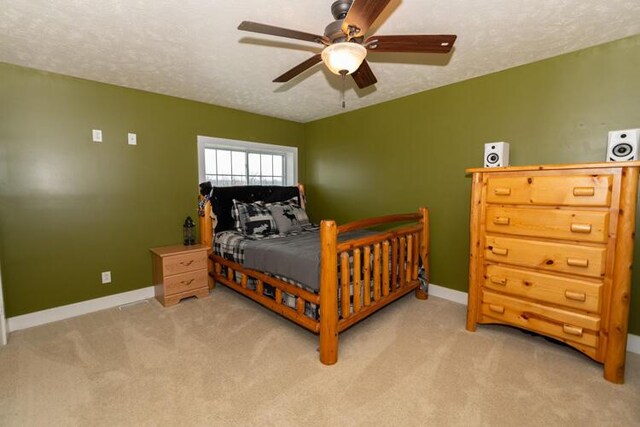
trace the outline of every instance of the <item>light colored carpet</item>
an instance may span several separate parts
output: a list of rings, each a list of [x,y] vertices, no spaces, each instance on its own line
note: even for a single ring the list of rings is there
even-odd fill
[[[615,385],[603,380],[601,366],[575,351],[505,326],[479,326],[477,333],[465,332],[465,307],[435,297],[422,302],[409,295],[341,335],[339,363],[330,367],[320,365],[317,350],[317,337],[230,290],[218,287],[207,300],[186,300],[177,306],[164,309],[155,300],[121,309],[112,309],[11,334],[10,344],[0,350],[0,426],[65,425],[463,425],[640,425],[640,355],[628,354],[626,385]]]

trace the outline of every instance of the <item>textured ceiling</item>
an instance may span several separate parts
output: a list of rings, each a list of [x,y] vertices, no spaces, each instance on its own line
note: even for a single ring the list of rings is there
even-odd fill
[[[320,64],[286,84],[271,83],[275,77],[319,51],[321,47],[314,44],[238,31],[236,27],[244,19],[319,34],[332,19],[330,11],[331,0],[244,0],[240,1],[204,0],[165,1],[159,0],[0,0],[0,61],[224,106],[267,115],[303,122],[341,113],[340,98],[341,80]],[[426,34],[453,33],[459,35],[454,50],[450,55],[418,54],[371,54],[368,58],[379,82],[374,86],[360,91],[349,78],[346,92],[347,110],[355,109],[485,74],[640,33],[640,0],[585,1],[581,0],[392,0],[391,5],[376,22],[372,30],[379,34]]]

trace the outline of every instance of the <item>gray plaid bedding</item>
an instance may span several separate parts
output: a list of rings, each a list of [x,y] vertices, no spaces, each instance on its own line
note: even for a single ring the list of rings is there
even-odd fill
[[[240,264],[244,263],[244,250],[248,242],[259,240],[271,239],[306,233],[318,232],[320,226],[309,224],[304,226],[301,230],[284,234],[273,234],[265,236],[256,235],[248,236],[239,232],[234,230],[224,231],[216,234],[214,241],[214,253],[217,255]],[[317,305],[305,301],[305,315],[313,319],[318,319],[319,310]],[[296,308],[296,297],[283,291],[282,296],[282,303],[291,308]],[[316,291],[285,277],[274,275],[277,278],[311,292],[316,293]],[[268,284],[264,284],[264,295],[275,299],[275,289]],[[256,281],[250,277],[247,284],[250,289],[256,290]],[[235,281],[239,284],[241,280],[240,273],[235,272]],[[223,267],[223,274],[226,275],[226,267]]]
[[[236,231],[225,231],[217,233],[214,240],[214,253],[224,258],[240,264],[244,264],[244,251],[248,242],[259,240],[272,239],[305,233],[317,232],[320,229],[318,225],[309,224],[300,231],[284,234],[273,234],[265,236],[261,236],[257,235],[249,236]],[[310,318],[318,320],[319,307],[305,300],[305,315]],[[318,291],[288,278],[273,274],[271,275],[281,280],[313,293],[318,293]],[[287,306],[295,309],[297,297],[282,291],[282,303]],[[264,295],[275,299],[275,289],[268,284],[264,284]],[[256,290],[256,280],[249,278],[247,285],[252,290]],[[351,283],[350,290],[350,300],[351,312],[353,312],[353,283]],[[420,279],[426,291],[426,284],[423,275],[424,270],[421,268]],[[241,283],[241,274],[235,271],[235,282]],[[349,260],[350,270],[350,277],[353,278],[353,264],[351,259]],[[341,315],[340,292],[338,292],[338,305],[339,315]],[[223,267],[222,274],[226,276],[226,267]],[[337,273],[339,276],[339,269]]]
[[[251,241],[272,239],[319,231],[319,225],[307,224],[300,230],[284,234],[254,235],[249,236],[234,230],[224,231],[216,234],[214,241],[214,253],[226,259],[242,264],[244,263],[244,251],[247,243]]]

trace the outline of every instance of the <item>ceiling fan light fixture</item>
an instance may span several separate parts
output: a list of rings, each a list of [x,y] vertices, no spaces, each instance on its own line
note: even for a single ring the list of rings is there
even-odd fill
[[[367,54],[367,49],[359,44],[351,42],[339,42],[326,47],[322,52],[321,56],[323,61],[332,73],[342,75],[346,70],[346,74],[350,74],[356,71],[360,66],[364,60]]]

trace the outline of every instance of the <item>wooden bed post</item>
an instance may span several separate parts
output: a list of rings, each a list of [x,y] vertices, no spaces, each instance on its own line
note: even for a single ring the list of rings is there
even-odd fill
[[[421,207],[419,211],[422,216],[421,222],[422,224],[422,232],[420,240],[420,255],[422,259],[426,278],[429,279],[429,237],[429,209]],[[428,293],[421,289],[419,286],[416,290],[416,298],[423,300],[428,299]]]
[[[329,220],[323,220],[321,223],[320,235],[321,257],[320,292],[320,362],[326,365],[331,365],[337,363],[338,353],[338,312],[337,267],[337,227],[335,221]]]
[[[304,185],[300,183],[297,184],[297,185],[299,193],[300,206],[304,209],[306,209],[306,198],[305,194]]]
[[[209,257],[212,251],[213,239],[213,222],[211,216],[212,207],[210,201],[207,201],[204,207],[204,216],[199,216],[200,244],[207,247],[207,257],[208,271],[213,272],[213,262]],[[208,284],[210,290],[215,288],[215,282],[213,278],[210,274],[208,277]],[[204,196],[200,196],[200,200],[202,200]]]

